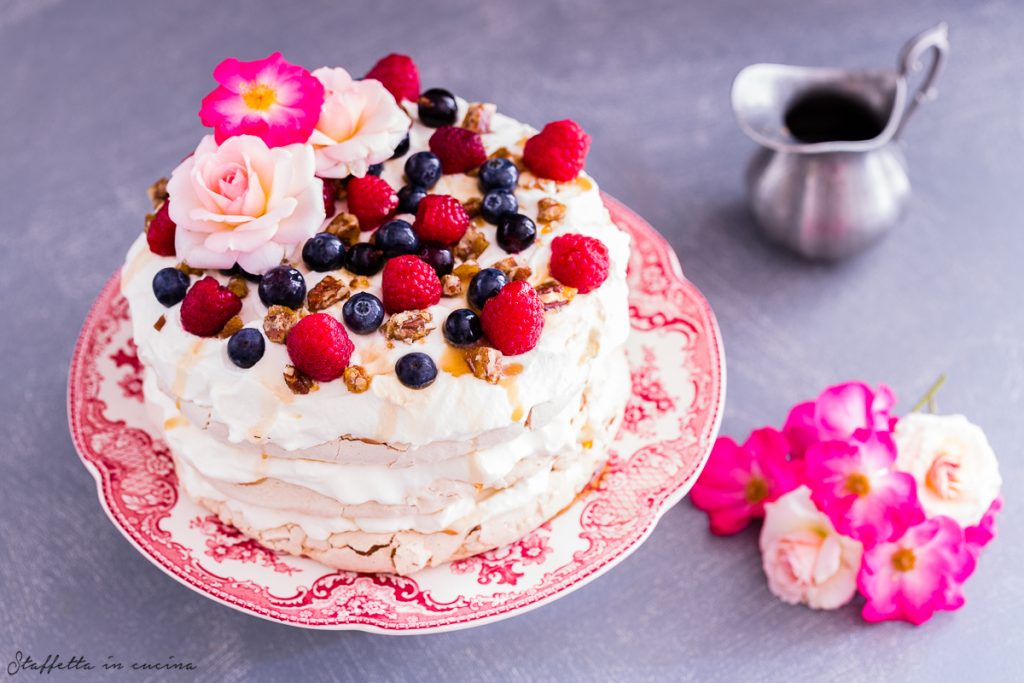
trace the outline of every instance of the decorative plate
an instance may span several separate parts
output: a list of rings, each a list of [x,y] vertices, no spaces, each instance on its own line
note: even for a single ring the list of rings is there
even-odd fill
[[[227,526],[179,492],[170,454],[150,423],[142,401],[141,367],[130,334],[127,303],[120,295],[117,274],[105,286],[83,326],[71,366],[68,401],[70,428],[79,456],[95,478],[101,504],[117,528],[154,564],[193,590],[239,610],[276,622],[311,628],[364,630],[385,633],[418,633],[465,628],[513,616],[556,599],[604,573],[636,549],[651,532],[659,517],[685,495],[702,469],[718,429],[724,399],[725,367],[720,335],[710,305],[683,275],[672,249],[647,223],[614,199],[604,197],[615,222],[634,237],[629,272],[632,333],[627,348],[632,374],[632,396],[608,466],[567,510],[514,544],[407,577],[334,571],[312,560],[276,554]]]

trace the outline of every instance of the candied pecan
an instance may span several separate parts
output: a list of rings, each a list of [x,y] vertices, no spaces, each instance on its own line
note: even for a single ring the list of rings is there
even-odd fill
[[[455,267],[452,274],[456,275],[461,279],[469,279],[478,273],[481,269],[478,263],[473,260],[467,260]]]
[[[410,344],[414,341],[422,338],[435,328],[426,326],[432,321],[432,314],[426,310],[408,310],[391,315],[383,326],[383,333],[388,340],[399,340]]]
[[[343,380],[347,388],[353,393],[363,393],[369,389],[371,382],[371,378],[362,366],[356,365],[351,365],[343,370]]]
[[[538,221],[546,223],[562,220],[565,215],[566,209],[565,205],[550,197],[545,197],[539,201]]]
[[[221,339],[225,339],[230,337],[243,328],[244,324],[240,316],[236,315],[227,321],[217,336]]]
[[[559,308],[568,304],[577,293],[575,288],[566,286],[554,280],[546,280],[535,288],[545,311]]]
[[[349,289],[342,281],[328,274],[307,293],[307,307],[309,311],[314,312],[325,309],[347,298],[350,294]]]
[[[347,246],[351,246],[358,242],[361,232],[359,226],[358,218],[354,214],[343,212],[335,216],[324,231],[339,237]]]
[[[523,170],[521,156],[514,153],[505,147],[501,147],[494,152],[490,154],[488,158],[506,158],[512,161],[521,170]]]
[[[509,281],[519,281],[528,279],[532,273],[532,270],[529,266],[522,263],[514,256],[510,256],[495,263],[492,267],[496,268],[505,274]]]
[[[465,359],[474,376],[495,385],[502,377],[502,356],[501,352],[493,348],[480,346],[464,350]]]
[[[299,322],[300,316],[298,312],[288,307],[277,305],[271,305],[263,322],[263,329],[268,339],[273,342],[280,343],[284,343],[288,334],[292,327]]]
[[[496,105],[489,103],[476,102],[469,105],[461,127],[465,128],[474,132],[482,134],[491,132],[491,125],[493,117],[496,111]]]
[[[365,276],[357,276],[352,279],[348,285],[350,290],[366,289],[370,287],[370,280]]]
[[[292,365],[287,365],[284,371],[283,375],[285,382],[290,390],[295,394],[304,395],[316,390],[318,387],[317,383]]]
[[[154,329],[158,332],[162,330],[166,323],[166,316],[162,314],[157,320],[154,324]]]
[[[478,197],[472,197],[462,202],[463,208],[471,219],[480,216],[482,201],[482,199]]]
[[[463,261],[475,260],[487,249],[490,243],[481,231],[473,228],[466,232],[461,240],[455,247],[453,251],[454,256]]]
[[[463,291],[461,279],[458,275],[453,273],[444,275],[441,279],[442,287],[442,294],[447,297],[452,297],[460,295]]]
[[[249,292],[248,284],[244,278],[236,275],[230,278],[226,288],[240,298],[245,298]]]
[[[168,198],[167,186],[168,180],[166,177],[162,177],[153,183],[147,190],[147,194],[153,205],[154,209],[158,209]]]
[[[204,274],[206,270],[191,267],[183,261],[174,266],[179,270],[190,276],[200,276]]]

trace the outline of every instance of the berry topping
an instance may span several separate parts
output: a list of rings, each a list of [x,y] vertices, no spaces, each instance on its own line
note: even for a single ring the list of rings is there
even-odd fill
[[[208,276],[195,283],[187,292],[182,302],[180,313],[182,326],[186,331],[201,337],[208,337],[218,334],[226,323],[241,310],[242,303],[240,298],[219,284],[215,278]]]
[[[389,260],[384,267],[382,278],[383,301],[388,314],[409,310],[425,309],[438,303],[441,296],[441,285],[437,274],[431,266],[413,255],[402,255]]]
[[[346,248],[343,243],[336,235],[327,232],[317,234],[305,242],[302,251],[302,258],[307,267],[316,272],[325,272],[339,269],[343,267]]]
[[[423,246],[419,252],[419,258],[432,267],[435,271],[439,278],[452,272],[454,265],[454,258],[452,252],[448,249],[444,247],[432,244],[428,244]]]
[[[518,210],[518,202],[514,194],[507,190],[500,189],[488,191],[484,196],[481,202],[481,215],[488,223],[497,224],[505,215],[515,214]]]
[[[419,120],[426,126],[436,128],[446,125],[455,125],[458,111],[458,106],[454,95],[445,89],[433,88],[421,93],[417,99]]]
[[[227,350],[230,360],[237,366],[244,369],[252,367],[263,357],[265,350],[265,342],[263,334],[256,328],[243,328],[230,337],[227,346]]]
[[[176,224],[169,218],[169,200],[163,203],[150,221],[146,231],[147,242],[151,251],[155,254],[162,256],[176,256],[175,243]]]
[[[488,300],[482,312],[482,327],[491,344],[505,355],[516,355],[527,352],[535,347],[540,337],[544,324],[544,310],[542,302],[533,287],[526,281],[517,281],[507,285],[496,295]]]
[[[480,166],[479,178],[481,188],[484,192],[495,189],[514,190],[518,182],[519,170],[511,160],[503,157],[496,157],[488,160]]]
[[[323,196],[326,218],[332,218],[336,212],[336,208],[337,188],[335,183],[331,182],[327,179],[323,179]]]
[[[444,126],[435,131],[429,141],[430,150],[440,159],[444,173],[449,174],[462,173],[478,167],[486,161],[487,155],[479,134],[460,127]]]
[[[348,365],[354,346],[342,324],[327,313],[315,313],[301,319],[289,332],[286,341],[289,357],[296,368],[315,381],[330,381],[340,377]]]
[[[534,221],[523,214],[514,213],[503,216],[498,223],[496,237],[499,245],[508,253],[518,253],[524,250],[534,243],[537,235],[537,230]]]
[[[564,234],[554,239],[551,244],[550,274],[562,284],[575,288],[582,294],[597,288],[607,279],[609,272],[609,257],[606,245],[598,239],[578,234]]]
[[[351,178],[348,184],[348,210],[358,218],[362,230],[366,231],[375,229],[391,215],[397,206],[398,196],[388,183],[379,177],[368,175],[368,176]]]
[[[486,301],[497,294],[508,282],[507,276],[501,271],[496,268],[487,268],[479,271],[472,279],[468,288],[467,295],[468,301],[478,310],[482,310]]]
[[[348,249],[345,260],[345,268],[357,275],[372,276],[380,272],[384,265],[385,259],[383,251],[375,246],[368,243],[357,243]]]
[[[413,389],[422,389],[433,383],[437,375],[437,368],[429,355],[421,352],[413,352],[403,356],[396,362],[395,369],[397,377],[402,384]]]
[[[469,225],[470,219],[462,205],[456,198],[448,195],[428,195],[421,200],[418,207],[414,228],[421,239],[446,245],[455,244],[463,237]]]
[[[406,185],[401,188],[398,193],[399,202],[395,213],[404,214],[416,214],[418,206],[423,197],[427,196],[427,190],[420,186],[416,185]]]
[[[422,245],[411,224],[401,219],[387,222],[374,234],[373,243],[384,252],[386,258],[407,254],[417,253]]]
[[[250,282],[257,283],[261,281],[261,275],[254,274],[244,270],[237,263],[229,269],[223,269],[218,272],[229,277],[234,276],[239,276]]]
[[[406,55],[392,53],[379,60],[367,73],[365,78],[379,80],[400,104],[404,100],[410,100],[415,101],[420,90],[420,82],[418,70],[412,59]]]
[[[583,168],[590,144],[591,139],[574,120],[562,120],[547,124],[538,134],[529,139],[524,147],[523,160],[526,166],[537,176],[563,182],[574,180]]]
[[[405,136],[395,149],[392,155],[391,159],[395,159],[404,156],[409,151],[410,145],[410,136],[407,132]]]
[[[464,347],[469,346],[480,340],[483,333],[481,320],[475,312],[469,309],[457,309],[448,315],[443,327],[443,334],[448,343],[457,347]]]
[[[269,270],[262,276],[258,289],[260,299],[268,308],[273,305],[279,305],[298,310],[302,305],[306,294],[306,286],[302,274],[294,268],[285,265],[281,265]]]
[[[382,174],[384,166],[382,162],[368,166],[367,175],[379,177]]]
[[[162,269],[155,274],[152,283],[152,287],[155,297],[162,305],[169,307],[181,302],[184,298],[188,289],[190,281],[189,276],[178,268],[168,267]]]
[[[375,296],[367,292],[358,292],[345,302],[342,312],[344,321],[352,332],[362,335],[371,333],[377,330],[383,322],[385,312],[382,302]]]
[[[405,162],[404,169],[406,176],[411,184],[430,189],[435,185],[442,175],[442,164],[438,156],[431,152],[421,151],[410,156]]]

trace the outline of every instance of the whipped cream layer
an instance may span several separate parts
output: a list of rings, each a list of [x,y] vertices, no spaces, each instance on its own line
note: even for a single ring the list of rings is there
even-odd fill
[[[612,223],[595,182],[585,174],[569,184],[539,179],[524,171],[516,192],[520,212],[536,220],[540,200],[549,196],[566,206],[565,216],[517,258],[532,268],[531,285],[547,280],[551,240],[559,234],[578,233],[601,239],[608,247],[611,264],[609,279],[597,290],[576,296],[568,306],[548,313],[538,346],[525,354],[505,358],[506,367],[514,364],[518,373],[495,385],[449,368],[450,349],[439,330],[450,311],[468,306],[464,296],[445,298],[429,309],[436,329],[416,343],[388,342],[381,333],[350,335],[356,347],[350,363],[363,366],[373,379],[369,392],[354,395],[340,380],[320,384],[318,391],[296,396],[286,386],[281,374],[290,362],[284,345],[267,342],[265,356],[251,369],[238,369],[226,355],[227,340],[197,337],[182,330],[179,316],[180,304],[165,309],[154,297],[150,282],[159,269],[177,264],[177,259],[151,254],[142,235],[130,249],[121,276],[121,287],[131,309],[134,338],[143,364],[153,372],[155,384],[173,400],[191,404],[208,417],[200,427],[220,426],[226,443],[275,446],[286,451],[300,451],[342,439],[361,439],[413,449],[438,442],[464,442],[515,424],[528,425],[533,410],[570,404],[583,389],[595,366],[610,354],[619,354],[629,330],[626,275],[630,239]],[[393,368],[399,357],[412,351],[428,352],[440,369],[436,381],[426,389],[412,390],[399,383]],[[488,154],[503,147],[517,155],[534,129],[497,113],[490,133],[481,135]],[[480,195],[475,176],[445,175],[430,192],[451,195],[463,201]],[[266,310],[251,283],[240,314],[246,327],[261,329]],[[476,261],[484,268],[508,256],[497,244],[494,225],[478,225],[491,244]],[[415,121],[415,107],[408,107],[413,121],[409,154],[425,149],[432,130]],[[403,185],[404,157],[386,162],[381,176],[397,189]],[[290,259],[311,289],[326,275],[308,271],[297,252]],[[380,274],[371,278],[368,291],[380,296]],[[341,302],[324,311],[341,319]],[[210,274],[225,284],[229,278],[211,270]],[[153,326],[162,315],[166,322],[159,331]]]

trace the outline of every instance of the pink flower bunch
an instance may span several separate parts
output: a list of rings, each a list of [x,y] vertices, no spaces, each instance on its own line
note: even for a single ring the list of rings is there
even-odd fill
[[[862,617],[868,621],[903,620],[919,625],[941,610],[956,610],[964,604],[963,584],[974,571],[981,549],[995,537],[994,518],[1001,508],[999,467],[983,432],[961,416],[940,416],[912,413],[899,420],[892,414],[896,399],[888,387],[873,388],[859,381],[829,387],[815,400],[793,406],[781,431],[768,427],[755,430],[741,446],[728,437],[719,438],[690,496],[695,506],[708,514],[711,531],[718,535],[736,534],[755,519],[765,518],[759,541],[770,590],[785,601],[823,609],[840,607],[859,593],[863,599]]]

